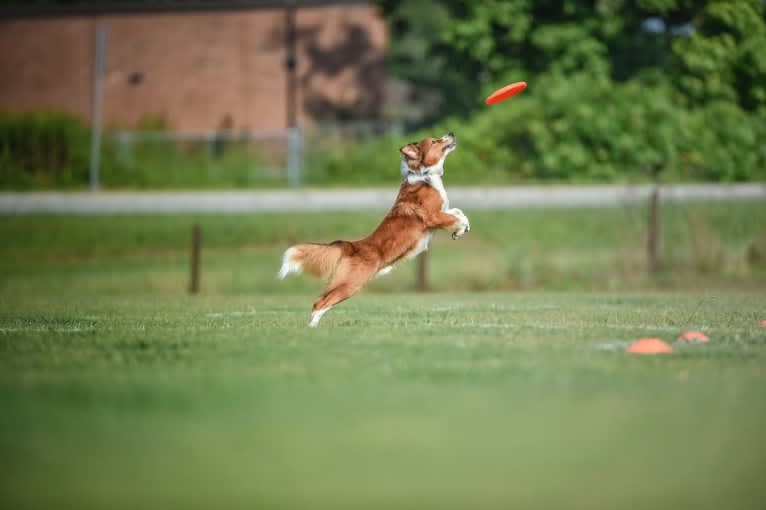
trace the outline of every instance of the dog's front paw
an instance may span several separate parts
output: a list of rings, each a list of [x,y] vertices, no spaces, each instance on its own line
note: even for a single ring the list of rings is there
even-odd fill
[[[467,227],[461,227],[456,230],[452,233],[452,238],[453,240],[457,240],[463,237],[465,233],[469,231],[471,227],[465,226]]]
[[[456,240],[462,237],[466,232],[470,231],[470,224],[468,219],[463,212],[459,209],[456,208],[449,211],[448,212],[457,218],[457,222],[455,226],[456,227],[452,234],[452,239]]]

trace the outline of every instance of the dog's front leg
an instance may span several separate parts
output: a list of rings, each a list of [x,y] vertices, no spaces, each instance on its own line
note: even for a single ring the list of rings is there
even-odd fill
[[[450,210],[433,214],[426,219],[426,226],[430,229],[446,229],[454,231],[452,235],[453,239],[457,239],[470,230],[470,225],[468,219],[462,211],[458,209],[448,209]]]

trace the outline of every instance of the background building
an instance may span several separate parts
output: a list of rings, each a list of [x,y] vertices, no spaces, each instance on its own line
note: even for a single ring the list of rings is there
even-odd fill
[[[229,2],[130,2],[125,7],[119,2],[75,2],[63,6],[47,2],[0,10],[0,109],[15,111],[53,109],[70,111],[88,120],[90,116],[93,92],[96,31],[99,24],[108,27],[107,54],[103,86],[103,116],[106,127],[130,129],[145,123],[183,132],[203,132],[220,129],[282,129],[288,124],[290,88],[288,76],[289,16],[286,5],[294,5],[295,76],[294,85],[296,121],[367,119],[379,117],[383,103],[385,24],[376,7],[363,2],[267,2],[257,1]]]

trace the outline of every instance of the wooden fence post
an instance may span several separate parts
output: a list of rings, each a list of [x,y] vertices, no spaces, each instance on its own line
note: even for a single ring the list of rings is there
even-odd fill
[[[199,292],[200,284],[200,268],[201,260],[200,256],[201,246],[201,228],[199,224],[193,224],[192,229],[191,256],[190,259],[191,266],[189,292],[195,294]]]
[[[417,258],[417,269],[416,286],[416,290],[420,292],[424,292],[428,290],[428,280],[427,276],[428,266],[428,255],[429,251],[427,250],[421,253]]]
[[[647,250],[648,252],[648,266],[650,274],[656,274],[660,269],[659,239],[660,233],[659,210],[659,188],[655,187],[650,196],[650,209],[649,226]]]

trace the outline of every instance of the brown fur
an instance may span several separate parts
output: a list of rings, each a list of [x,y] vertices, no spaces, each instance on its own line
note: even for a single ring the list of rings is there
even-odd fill
[[[342,254],[341,249],[337,246],[321,244],[300,244],[293,247],[296,253],[292,258],[292,260],[301,264],[302,271],[318,278],[325,278],[330,276],[334,271],[338,261]]]
[[[337,241],[327,244],[300,244],[292,247],[290,261],[300,265],[300,269],[313,275],[328,279],[327,287],[313,306],[313,312],[329,308],[347,299],[357,292],[379,271],[396,263],[415,251],[433,229],[456,229],[461,219],[443,211],[443,199],[439,191],[426,182],[410,183],[405,177],[394,205],[375,230],[367,237],[354,241]],[[450,142],[454,148],[454,134],[439,139],[430,138],[402,147],[401,152],[411,172],[416,175],[439,162]]]

